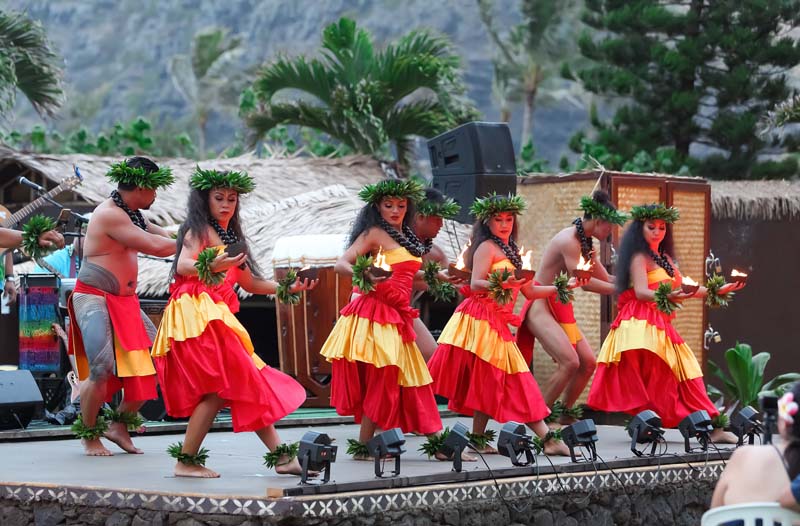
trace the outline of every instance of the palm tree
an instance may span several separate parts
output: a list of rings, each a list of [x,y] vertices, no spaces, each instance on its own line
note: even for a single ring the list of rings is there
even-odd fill
[[[201,156],[206,153],[207,125],[212,111],[221,110],[232,114],[236,113],[239,94],[246,83],[244,73],[234,68],[243,50],[240,46],[241,42],[240,38],[230,37],[224,28],[212,27],[201,30],[194,36],[190,55],[174,55],[168,65],[168,71],[175,87],[184,99],[192,108],[198,132],[198,149]]]
[[[397,160],[405,166],[411,150],[414,136],[430,137],[476,117],[477,113],[471,103],[464,98],[465,86],[460,73],[460,61],[445,38],[432,35],[426,31],[411,31],[381,51],[375,49],[371,35],[350,19],[343,18],[323,29],[321,58],[308,59],[303,56],[292,58],[281,56],[263,68],[253,87],[260,106],[245,116],[246,122],[253,133],[253,141],[257,140],[274,127],[283,124],[297,125],[317,129],[360,153],[375,153],[391,141],[395,144]],[[284,90],[292,90],[300,95],[294,100],[278,100],[276,94]]]
[[[0,116],[13,109],[16,99],[17,90],[22,92],[40,116],[53,116],[55,112],[63,103],[62,75],[61,60],[47,39],[43,27],[37,22],[18,12],[0,10]]]

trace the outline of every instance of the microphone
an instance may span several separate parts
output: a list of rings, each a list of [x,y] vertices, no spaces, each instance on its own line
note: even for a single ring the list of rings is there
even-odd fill
[[[89,222],[89,218],[86,217],[80,214],[74,212],[70,212],[73,218],[74,216],[76,223],[82,224],[86,224]]]
[[[23,176],[18,177],[18,182],[23,185],[27,186],[41,193],[46,193],[46,189],[39,185],[29,180]]]

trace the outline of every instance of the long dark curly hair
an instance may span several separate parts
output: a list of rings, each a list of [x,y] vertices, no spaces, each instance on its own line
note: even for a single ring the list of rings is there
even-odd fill
[[[466,268],[470,270],[473,268],[474,254],[477,249],[483,241],[490,239],[491,233],[488,224],[478,219],[473,225],[470,238],[471,243],[464,256],[464,263]],[[512,242],[516,243],[518,228],[518,217],[515,216],[514,224],[509,239],[509,244]]]
[[[784,455],[788,468],[790,480],[800,475],[800,413],[794,415],[794,424],[787,424],[790,428],[788,431],[789,437],[784,451]],[[800,382],[795,382],[790,391],[794,396],[794,401],[800,403]]]
[[[640,253],[649,254],[650,248],[644,237],[644,221],[633,221],[626,230],[621,241],[617,259],[616,286],[617,292],[620,293],[630,288],[631,262],[634,256]],[[669,255],[672,259],[676,259],[672,231],[672,224],[666,223],[666,234],[659,246],[660,253]]]
[[[176,273],[178,259],[182,250],[184,239],[187,233],[191,232],[195,237],[200,239],[202,245],[206,247],[209,243],[208,229],[210,225],[209,220],[212,216],[209,205],[210,190],[198,190],[191,187],[188,199],[187,208],[187,218],[178,230],[177,239],[177,250],[171,271],[170,278]],[[241,195],[240,195],[233,215],[228,226],[246,246],[247,264],[255,277],[262,277],[262,272],[252,256],[240,219],[240,213]]]
[[[376,226],[380,227],[380,222],[381,216],[377,205],[367,203],[359,212],[354,222],[348,237],[347,248],[351,246],[361,234]],[[412,228],[414,219],[416,212],[416,207],[412,199],[406,199],[407,205],[405,215],[403,219],[403,225]]]

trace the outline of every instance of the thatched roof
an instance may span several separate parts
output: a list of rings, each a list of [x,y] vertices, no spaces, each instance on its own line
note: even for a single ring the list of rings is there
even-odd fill
[[[184,219],[189,178],[196,165],[209,169],[247,171],[256,181],[256,190],[248,196],[251,208],[333,184],[341,184],[352,190],[385,177],[380,162],[370,156],[360,155],[337,158],[315,158],[301,157],[279,158],[259,158],[251,154],[238,157],[200,161],[175,158],[154,160],[159,164],[171,167],[177,180],[169,189],[160,191],[157,200],[145,214],[150,220],[163,225],[180,222]],[[26,153],[0,146],[0,169],[9,164],[19,164],[25,172],[37,173],[56,183],[73,174],[73,166],[78,166],[85,181],[73,191],[90,203],[97,204],[106,198],[115,186],[104,176],[111,164],[119,161],[122,157],[103,157],[77,154],[61,155]]]
[[[765,181],[711,181],[712,212],[714,217],[718,219],[767,220],[800,219],[800,180],[789,181],[779,180],[769,180]]]

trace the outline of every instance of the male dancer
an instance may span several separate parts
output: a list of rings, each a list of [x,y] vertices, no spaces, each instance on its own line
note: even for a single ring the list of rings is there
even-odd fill
[[[150,208],[156,197],[156,190],[175,181],[169,169],[159,167],[152,161],[143,157],[133,157],[112,166],[107,176],[118,185],[109,198],[98,205],[91,217],[84,243],[84,258],[69,305],[71,318],[70,353],[75,355],[81,386],[81,416],[72,428],[81,439],[88,456],[108,456],[112,454],[99,440],[104,436],[129,453],[142,453],[132,442],[128,429],[137,427],[138,410],[145,400],[157,398],[155,370],[148,350],[156,330],[140,308],[136,292],[139,252],[162,257],[174,255],[177,244],[163,229],[145,220],[140,210]],[[122,387],[123,399],[117,410],[98,417],[100,406]]]
[[[543,348],[556,362],[558,367],[542,390],[545,401],[551,409],[560,395],[564,394],[562,414],[558,415],[560,424],[569,424],[575,421],[572,407],[586,386],[595,370],[596,362],[594,353],[576,323],[572,304],[563,305],[553,296],[534,302],[526,314],[524,330],[520,332],[520,340],[526,331],[530,331],[541,343]],[[571,226],[560,231],[545,247],[540,267],[536,275],[536,281],[540,284],[552,283],[558,274],[563,271],[570,273],[577,267],[581,255],[585,261],[592,261],[592,277],[582,289],[606,295],[615,293],[614,280],[599,260],[593,248],[592,238],[603,240],[609,237],[613,225],[623,225],[627,218],[618,212],[605,192],[595,191],[591,197],[582,197],[580,208],[584,213],[583,218],[576,218]]]

